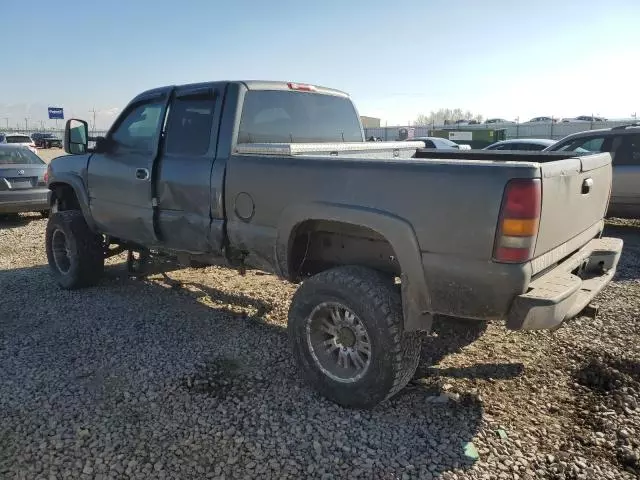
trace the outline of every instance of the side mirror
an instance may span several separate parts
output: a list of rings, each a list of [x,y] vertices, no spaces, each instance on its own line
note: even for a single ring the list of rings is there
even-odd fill
[[[71,119],[66,122],[64,138],[64,149],[67,154],[83,154],[87,152],[88,144],[88,125],[86,121],[75,119]]]

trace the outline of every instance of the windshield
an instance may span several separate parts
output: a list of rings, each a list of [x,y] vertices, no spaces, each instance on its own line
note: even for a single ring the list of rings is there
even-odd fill
[[[358,115],[349,98],[340,96],[304,92],[263,90],[246,92],[237,143],[296,143],[363,142],[364,138]]]
[[[14,144],[19,143],[28,143],[28,144],[32,143],[32,139],[28,136],[24,135],[7,135],[6,138],[6,143]]]
[[[43,165],[46,163],[29,150],[25,148],[0,148],[0,165],[16,165],[21,164]]]

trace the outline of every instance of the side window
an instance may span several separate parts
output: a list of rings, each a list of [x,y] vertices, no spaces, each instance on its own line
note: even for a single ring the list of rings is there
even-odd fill
[[[593,138],[586,141],[579,145],[577,147],[592,152],[600,152],[604,141],[604,137],[596,137],[598,138]]]
[[[532,143],[528,143],[530,144],[524,144],[523,149],[529,151],[540,151],[544,149],[546,147],[543,145],[536,144]]]
[[[590,152],[599,152],[603,151],[603,145],[605,142],[605,137],[591,137],[589,138],[580,138],[570,142],[561,147],[555,150],[560,151],[567,151]]]
[[[429,140],[423,140],[424,144],[425,144],[425,148],[436,148],[436,147],[433,141]]]
[[[640,165],[640,135],[622,135],[620,146],[614,151],[613,158],[614,165]]]
[[[515,145],[512,143],[503,143],[505,144],[501,144],[494,147],[493,150],[498,150],[502,151],[505,150],[509,150],[514,149]]]
[[[165,152],[171,154],[177,154],[197,156],[205,154],[209,149],[214,118],[215,97],[206,95],[177,98],[173,101],[170,107],[167,121],[165,145]]]
[[[152,150],[157,137],[162,122],[161,115],[164,106],[163,102],[158,101],[154,102],[141,104],[134,106],[111,134],[111,138],[118,144],[135,150],[148,151]]]

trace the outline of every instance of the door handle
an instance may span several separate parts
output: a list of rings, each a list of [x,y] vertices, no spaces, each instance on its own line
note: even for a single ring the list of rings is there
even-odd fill
[[[135,174],[137,179],[142,180],[147,180],[149,177],[149,170],[145,168],[137,168]]]
[[[583,181],[582,186],[581,193],[584,194],[588,194],[593,186],[594,183],[592,178],[588,178]]]

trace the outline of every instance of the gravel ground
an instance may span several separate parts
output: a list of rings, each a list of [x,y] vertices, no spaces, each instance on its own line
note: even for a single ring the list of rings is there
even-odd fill
[[[38,149],[38,156],[48,163],[54,158],[58,156],[66,155],[63,149],[57,148],[49,148],[47,149]]]
[[[625,251],[616,280],[598,297],[599,313],[595,320],[581,316],[555,332],[513,333],[500,326],[440,320],[425,341],[422,361],[414,381],[396,397],[371,411],[345,410],[319,397],[301,381],[290,355],[285,336],[286,310],[294,287],[271,276],[249,271],[244,277],[222,268],[176,270],[141,281],[127,277],[121,258],[111,259],[105,280],[98,287],[70,293],[57,288],[49,277],[43,245],[45,221],[25,214],[18,220],[0,222],[0,479],[121,478],[283,478],[488,479],[565,478],[588,479],[638,478],[640,463],[640,224],[618,221],[608,233],[625,238]]]

